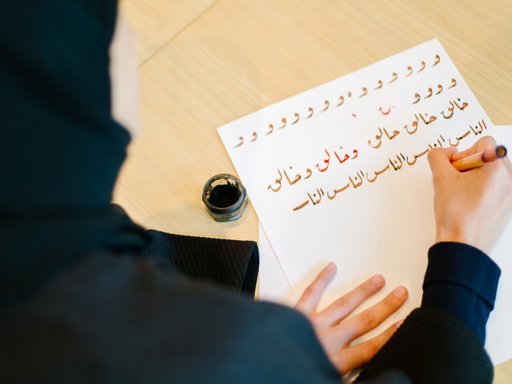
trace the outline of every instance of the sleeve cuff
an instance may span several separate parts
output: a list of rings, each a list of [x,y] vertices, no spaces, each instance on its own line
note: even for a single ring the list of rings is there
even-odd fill
[[[430,284],[437,283],[446,283],[459,285],[471,291],[485,301],[492,311],[494,307],[498,283],[501,271],[497,264],[488,256],[479,249],[467,244],[454,242],[441,242],[434,245],[429,249],[428,256],[428,266],[423,285],[424,291]]]

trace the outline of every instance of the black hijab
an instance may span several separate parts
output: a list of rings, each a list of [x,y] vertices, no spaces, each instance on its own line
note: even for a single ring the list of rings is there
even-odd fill
[[[125,158],[130,136],[111,116],[111,94],[108,67],[108,50],[115,26],[116,2],[80,0],[68,1],[50,0],[0,1],[0,105],[1,111],[0,168],[1,185],[0,192],[0,307],[16,300],[60,269],[74,262],[84,253],[105,248],[123,250],[139,249],[146,243],[142,230],[131,222],[121,209],[111,205],[112,192],[119,169]]]

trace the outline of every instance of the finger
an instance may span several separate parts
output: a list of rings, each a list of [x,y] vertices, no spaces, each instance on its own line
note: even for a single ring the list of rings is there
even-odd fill
[[[455,148],[451,147],[445,149],[435,148],[429,151],[428,155],[428,159],[429,163],[434,179],[443,178],[447,176],[456,174],[456,169],[452,166],[451,161],[453,157],[457,153]]]
[[[399,286],[384,299],[380,302],[357,315],[340,323],[339,327],[340,337],[342,342],[347,345],[355,339],[372,330],[398,310],[404,303],[408,296],[408,292],[406,288],[402,286]]]
[[[335,357],[335,364],[341,372],[346,373],[359,368],[368,363],[393,335],[403,322],[403,319],[393,325],[377,336],[369,340],[349,348],[342,349]]]
[[[479,139],[474,145],[469,148],[463,151],[456,153],[452,156],[452,161],[458,160],[471,155],[484,151],[484,150],[496,148],[496,142],[494,138],[490,136],[486,136]]]
[[[382,275],[375,275],[345,295],[335,301],[319,313],[318,322],[323,325],[331,325],[337,323],[349,315],[366,300],[382,289],[385,283],[385,281]]]
[[[296,305],[296,308],[304,313],[308,314],[317,308],[323,294],[335,275],[337,270],[336,265],[331,261],[315,278],[311,284],[306,288],[301,297]]]

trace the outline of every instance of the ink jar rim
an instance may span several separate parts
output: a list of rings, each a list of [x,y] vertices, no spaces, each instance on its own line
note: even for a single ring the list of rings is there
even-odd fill
[[[241,217],[247,204],[247,194],[245,188],[237,177],[223,172],[222,174],[218,174],[210,178],[205,184],[203,190],[202,199],[211,217],[215,220],[220,222],[235,221]],[[237,188],[239,195],[238,199],[233,204],[223,207],[212,204],[209,199],[211,192],[217,185],[213,185],[219,180],[223,180],[227,183],[218,185],[230,185]]]

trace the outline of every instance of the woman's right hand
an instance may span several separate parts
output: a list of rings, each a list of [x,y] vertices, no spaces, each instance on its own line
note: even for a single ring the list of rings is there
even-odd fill
[[[509,158],[500,159],[471,170],[463,172],[457,171],[450,162],[489,149],[496,148],[496,141],[491,137],[487,136],[482,138],[470,148],[458,154],[455,148],[441,149],[434,149],[430,152],[428,157],[433,176],[433,181],[435,193],[434,204],[436,223],[436,242],[448,241],[461,242],[474,246],[489,254],[512,213],[512,166]]]

